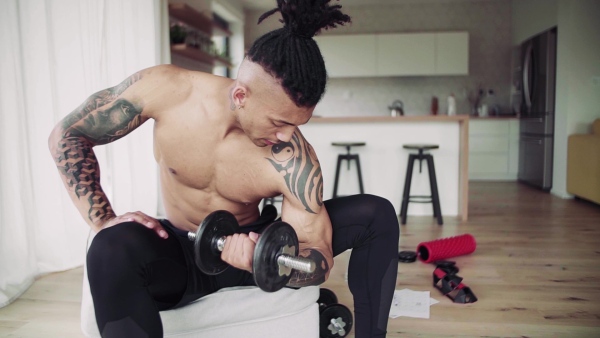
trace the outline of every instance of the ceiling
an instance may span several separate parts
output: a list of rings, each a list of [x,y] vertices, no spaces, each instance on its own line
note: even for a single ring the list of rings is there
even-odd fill
[[[392,5],[414,3],[449,3],[454,2],[477,1],[493,1],[491,0],[342,0],[338,1],[332,0],[331,4],[338,3],[343,6],[353,6],[370,5],[374,6],[381,5]],[[242,5],[245,10],[262,10],[266,11],[276,7],[276,0],[241,0]]]

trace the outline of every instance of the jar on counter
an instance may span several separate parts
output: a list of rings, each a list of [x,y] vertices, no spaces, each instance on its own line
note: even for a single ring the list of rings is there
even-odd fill
[[[447,115],[452,116],[452,115],[456,115],[456,100],[454,94],[452,94],[448,96],[447,103],[448,104],[447,109]]]

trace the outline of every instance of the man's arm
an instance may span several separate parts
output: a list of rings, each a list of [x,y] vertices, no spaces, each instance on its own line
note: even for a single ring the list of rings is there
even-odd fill
[[[294,270],[292,277],[288,285],[298,287],[321,284],[326,280],[333,265],[333,255],[331,246],[332,234],[332,229],[329,217],[323,203],[323,185],[321,169],[314,150],[297,129],[290,142],[277,144],[272,147],[272,156],[268,159],[284,180],[285,188],[283,188],[284,200],[282,208],[282,220],[293,226],[297,233],[300,241],[300,256],[312,259],[316,264],[316,270],[312,273],[306,273]],[[292,156],[275,156],[283,152]]]
[[[145,70],[132,75],[117,86],[100,91],[90,96],[86,101],[57,124],[51,133],[48,142],[50,151],[57,166],[61,178],[67,189],[72,200],[88,224],[96,231],[100,231],[106,222],[116,217],[111,205],[100,184],[100,169],[93,148],[95,146],[109,143],[119,139],[133,131],[149,118],[145,113],[143,96],[149,94],[143,79],[147,76],[151,77],[152,70]],[[139,219],[140,215],[129,215],[127,219]]]

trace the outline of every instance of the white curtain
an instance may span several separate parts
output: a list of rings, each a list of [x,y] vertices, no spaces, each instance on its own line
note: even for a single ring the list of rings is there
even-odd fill
[[[140,69],[168,62],[167,0],[1,0],[0,5],[0,307],[6,306],[24,292],[39,275],[81,266],[85,256],[85,245],[89,228],[70,201],[47,147],[47,138],[54,125],[96,91],[113,86]],[[117,213],[140,210],[151,215],[156,214],[158,201],[157,171],[152,152],[152,122],[148,122],[132,134],[110,145],[95,148],[101,167],[103,185]]]

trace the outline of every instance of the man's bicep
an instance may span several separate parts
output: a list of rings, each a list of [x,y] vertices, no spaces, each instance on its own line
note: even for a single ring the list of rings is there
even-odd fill
[[[304,210],[309,213],[316,214],[323,204],[323,184],[321,168],[316,155],[312,147],[304,138],[298,129],[293,135],[290,141],[277,144],[272,147],[271,156],[267,158],[271,164],[279,173],[283,181],[280,182],[281,191],[289,202]]]
[[[142,78],[143,74],[139,72],[126,79],[118,85],[98,92],[92,95],[76,109],[64,118],[61,122],[62,138],[79,137],[83,137],[93,144],[96,145],[112,142],[126,135],[143,123],[147,119],[142,116],[143,107],[140,102],[135,102],[129,97],[122,95],[125,91]]]

